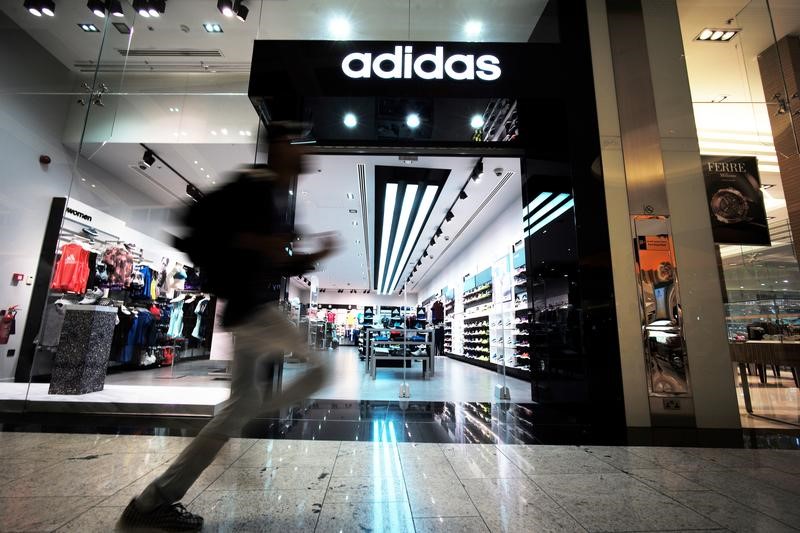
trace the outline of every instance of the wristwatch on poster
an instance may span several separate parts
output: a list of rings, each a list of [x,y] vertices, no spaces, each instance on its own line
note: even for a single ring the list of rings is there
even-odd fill
[[[748,220],[749,203],[746,197],[738,190],[731,187],[716,190],[711,199],[710,206],[713,214],[719,221],[728,224],[736,223]]]

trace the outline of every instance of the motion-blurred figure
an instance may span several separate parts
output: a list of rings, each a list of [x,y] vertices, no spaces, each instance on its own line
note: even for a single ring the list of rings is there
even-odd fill
[[[185,220],[190,232],[179,244],[206,276],[204,288],[227,301],[223,316],[224,325],[233,332],[235,340],[230,397],[223,409],[213,418],[161,476],[156,479],[137,497],[132,500],[124,511],[120,523],[125,526],[188,531],[202,529],[203,518],[188,511],[179,501],[231,436],[236,436],[247,422],[261,413],[275,410],[308,397],[323,385],[327,372],[320,358],[310,351],[306,341],[277,306],[281,277],[297,275],[312,270],[317,262],[333,252],[336,240],[329,235],[319,237],[319,252],[289,255],[287,248],[297,237],[284,215],[290,181],[301,172],[302,148],[290,143],[294,132],[292,125],[272,124],[269,129],[269,164],[253,166],[241,171],[233,182],[205,196],[189,209]],[[282,364],[285,352],[292,352],[295,358],[308,363],[307,370],[278,394],[273,396],[267,383],[257,381],[265,365]]]

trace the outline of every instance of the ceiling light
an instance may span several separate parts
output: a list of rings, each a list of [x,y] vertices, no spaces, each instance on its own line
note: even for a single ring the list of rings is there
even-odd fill
[[[429,217],[433,204],[439,189],[436,185],[428,185],[426,188],[421,200],[408,237],[408,241],[406,241],[404,251],[400,258],[398,265],[406,265],[419,235],[422,230],[422,225]],[[402,269],[398,267],[397,272],[389,285],[389,292],[393,292],[397,287]]]
[[[132,32],[131,31],[129,26],[123,22],[112,22],[112,25],[116,28],[118,32],[122,34],[128,35]]]
[[[144,170],[150,167],[154,164],[156,159],[153,151],[147,149],[145,151],[141,161],[140,160],[139,167]]]
[[[124,15],[120,0],[107,0],[108,11],[112,16],[117,17],[123,17]]]
[[[715,42],[728,42],[742,30],[739,28],[704,28],[694,39],[698,41]]]
[[[439,228],[437,228],[435,235],[437,237],[441,236],[443,232],[442,231],[441,227]]]
[[[245,5],[243,0],[238,0],[235,7],[236,18],[242,22],[245,22],[247,17],[249,13],[249,8]]]
[[[356,116],[352,113],[346,113],[343,120],[344,125],[348,128],[354,128],[357,124],[357,120]]]
[[[54,16],[55,6],[55,2],[52,0],[25,0],[24,4],[24,8],[28,10],[29,13],[37,17],[41,17],[42,15],[46,15],[52,17]]]
[[[452,211],[448,211],[448,212],[445,216],[445,220],[448,222],[452,220],[454,217]]]
[[[467,193],[463,190],[459,193],[459,199],[464,200],[468,198],[468,197]]]
[[[351,25],[348,19],[338,16],[330,20],[328,27],[331,36],[338,40],[349,38],[351,30]]]
[[[430,246],[435,246],[435,238],[431,238],[430,241]]]
[[[233,17],[235,13],[234,11],[233,0],[218,0],[217,7],[221,14],[227,17]]]
[[[95,33],[100,31],[94,24],[88,23],[79,23],[78,25],[84,32]]]
[[[228,134],[228,130],[225,128],[223,128],[220,130],[223,135],[227,135]]]
[[[398,263],[399,257],[402,252],[401,248],[403,244],[407,225],[412,213],[419,185],[414,184],[410,184],[405,187],[403,200],[401,206],[400,214],[397,222],[392,251],[390,256],[381,255],[381,261],[384,262],[388,261],[388,268],[386,272],[386,276],[379,280],[379,286],[385,293],[389,288],[389,277],[394,277],[394,270]],[[391,218],[387,215],[393,212],[384,210],[384,218]],[[382,240],[389,237],[389,235],[383,235]]]
[[[42,15],[38,3],[31,0],[25,0],[24,4],[24,8],[28,10],[29,13],[37,17],[41,17]]]
[[[407,126],[412,129],[416,128],[420,125],[421,121],[419,115],[415,113],[412,113],[407,116],[406,121]]]
[[[87,7],[92,13],[101,18],[105,18],[106,14],[106,7],[102,0],[88,0]]]
[[[148,9],[149,9],[149,2],[146,0],[133,0],[133,8],[136,13],[145,18],[149,18],[150,16]]]
[[[384,205],[383,209],[384,215],[382,224],[380,261],[379,272],[379,281],[378,290],[380,290],[382,285],[381,281],[385,276],[386,263],[389,262],[384,260],[387,256],[388,252],[389,238],[393,221],[391,216],[386,215],[394,212],[398,188],[398,183],[387,183],[384,198]]]
[[[223,31],[220,25],[216,23],[204,23],[203,26],[204,30],[209,33],[222,33]]]
[[[427,249],[423,252],[422,257],[427,257],[428,255]]]
[[[482,31],[482,22],[475,20],[471,20],[465,23],[464,30],[465,34],[469,37],[477,37]]]
[[[166,0],[148,0],[148,12],[151,17],[158,18],[161,14],[165,12]]]
[[[355,198],[354,194],[352,193],[346,193],[346,195],[347,199],[352,200]]]
[[[477,114],[472,117],[470,121],[470,125],[472,129],[479,129],[483,127],[485,122],[482,115]]]

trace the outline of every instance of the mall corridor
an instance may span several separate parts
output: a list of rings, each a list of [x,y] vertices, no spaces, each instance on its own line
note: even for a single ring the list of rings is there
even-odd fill
[[[696,448],[449,444],[394,442],[395,432],[404,428],[391,426],[378,433],[386,438],[374,442],[246,439],[232,439],[183,500],[189,509],[206,517],[204,531],[361,532],[436,532],[647,531],[796,531],[800,522],[800,451]],[[188,444],[190,438],[134,435],[69,434],[0,432],[0,531],[112,532],[124,506]]]

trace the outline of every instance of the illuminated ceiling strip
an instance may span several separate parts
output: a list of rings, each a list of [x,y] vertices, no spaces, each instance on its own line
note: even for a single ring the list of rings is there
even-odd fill
[[[388,252],[389,234],[390,236],[393,218],[392,213],[394,212],[398,186],[396,183],[388,183],[386,187],[384,205],[384,212],[382,232],[380,261],[379,274],[379,281],[384,279],[386,263],[385,259]],[[380,284],[378,289],[380,293]]]
[[[389,283],[388,276],[391,276],[394,268],[400,255],[407,224],[414,206],[417,192],[419,186],[415,184],[411,185],[407,185],[405,189],[404,196],[396,230],[391,256],[388,260],[388,267],[384,274],[379,280],[379,286],[384,293],[387,293]],[[385,211],[384,216],[387,216]]]
[[[438,186],[428,185],[422,199],[409,235],[409,239],[406,241],[404,251],[398,265],[405,265],[412,251],[413,246],[416,242],[419,235],[422,229],[422,225],[428,217],[438,190]],[[393,293],[397,286],[400,276],[405,267],[398,267],[397,271],[390,285],[390,293]]]
[[[523,219],[530,215],[538,205],[539,205],[552,195],[554,193],[547,192],[543,192],[538,195],[536,199],[529,203],[527,207],[523,211]]]
[[[569,198],[570,195],[566,193],[559,193],[556,197],[546,204],[539,210],[531,215],[527,222],[527,226],[526,229],[546,214],[555,208],[565,200]]]
[[[529,230],[526,234],[526,236],[530,236],[534,234],[538,231],[557,218],[562,214],[574,206],[574,200],[570,198],[570,200],[554,211],[549,215],[543,219]]]

